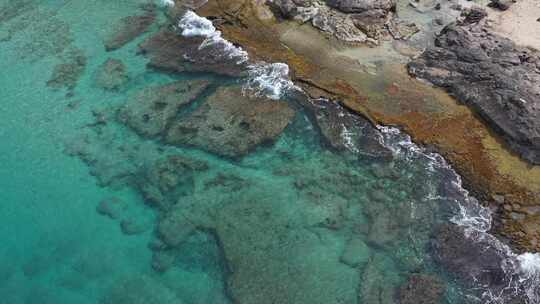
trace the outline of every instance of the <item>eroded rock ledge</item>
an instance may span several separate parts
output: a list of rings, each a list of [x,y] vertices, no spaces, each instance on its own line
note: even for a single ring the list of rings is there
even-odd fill
[[[540,164],[540,85],[540,53],[527,48],[517,46],[510,40],[490,32],[484,24],[463,25],[449,24],[435,40],[435,46],[427,50],[418,58],[407,65],[410,74],[429,81],[436,85],[444,88],[462,102],[473,108],[488,124],[492,128],[504,138],[512,149],[522,157],[534,164]]]
[[[303,22],[310,22],[313,26],[321,31],[333,36],[341,41],[349,43],[365,43],[378,44],[382,37],[391,35],[395,39],[406,39],[418,31],[418,27],[414,24],[399,22],[393,17],[396,9],[396,0],[329,0],[325,1],[311,0],[271,0],[267,3],[282,17],[286,19],[292,19]]]

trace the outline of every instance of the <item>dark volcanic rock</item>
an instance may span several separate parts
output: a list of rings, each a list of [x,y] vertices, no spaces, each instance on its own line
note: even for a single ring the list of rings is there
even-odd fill
[[[415,274],[410,277],[406,283],[401,286],[399,294],[400,304],[436,304],[441,303],[441,298],[445,291],[444,283],[436,277],[428,275]]]
[[[281,133],[293,118],[295,111],[284,102],[276,101],[261,97],[253,97],[244,95],[241,87],[221,87],[216,93],[212,95],[195,111],[188,117],[172,124],[166,138],[167,143],[176,144],[192,145],[217,154],[232,157],[246,155],[250,150],[263,143],[274,141]]]
[[[483,8],[477,7],[473,7],[471,8],[463,11],[461,15],[465,17],[464,18],[462,22],[464,24],[471,24],[480,22],[483,19],[487,16],[487,12]]]
[[[512,5],[517,1],[515,0],[491,0],[491,2],[487,5],[493,8],[496,8],[501,10],[505,10],[509,9],[511,5]]]
[[[339,9],[341,11],[348,13],[357,13],[372,10],[380,10],[387,11],[394,10],[396,5],[396,0],[326,0],[327,4],[332,7]]]
[[[150,8],[145,14],[137,16],[129,16],[121,19],[118,24],[114,28],[114,32],[108,37],[104,40],[104,44],[107,51],[112,51],[118,49],[122,47],[136,38],[147,31],[150,26],[152,25],[156,18],[156,12]]]
[[[448,271],[456,276],[464,282],[470,284],[476,283],[493,287],[504,287],[506,276],[504,269],[502,267],[505,257],[500,250],[492,245],[489,239],[483,239],[479,237],[473,232],[470,238],[466,236],[463,228],[459,226],[451,224],[441,226],[438,230],[434,244],[434,252],[436,260]]]
[[[428,49],[418,58],[408,65],[410,74],[427,80],[446,89],[459,100],[473,108],[486,122],[508,142],[511,148],[533,164],[540,164],[540,85],[540,54],[536,51],[516,46],[512,41],[491,33],[482,24],[462,26],[451,24],[445,28],[435,42],[435,46]]]
[[[472,290],[476,290],[476,295],[483,300],[493,300],[492,295],[496,295],[497,299],[502,303],[529,303],[525,290],[517,286],[520,278],[514,267],[518,264],[515,258],[508,248],[506,248],[492,235],[474,230],[466,231],[463,227],[452,224],[446,224],[439,227],[433,245],[434,260],[444,267],[446,271],[455,276],[461,283]]]
[[[187,71],[196,72],[212,72],[223,75],[234,76],[238,76],[243,74],[247,66],[247,62],[242,61],[237,57],[232,57],[217,44],[209,44],[201,48],[201,44],[205,41],[205,37],[193,36],[195,37],[185,37],[171,30],[162,30],[149,38],[139,45],[140,51],[148,56],[150,60],[149,66],[156,69],[172,72],[183,72]]]
[[[125,64],[121,60],[109,58],[108,60],[101,65],[97,73],[96,78],[96,82],[97,86],[102,88],[106,90],[117,90],[121,87],[128,81],[128,77]]]
[[[198,80],[194,81],[179,81],[165,85],[147,88],[144,89],[128,100],[124,106],[119,110],[119,119],[133,129],[142,136],[149,137],[154,137],[163,133],[166,129],[173,118],[175,118],[181,108],[191,103],[208,87],[209,82],[204,80]]]
[[[319,129],[321,134],[327,145],[337,150],[348,150],[362,154],[369,157],[380,159],[392,159],[392,151],[381,144],[379,131],[367,120],[360,116],[350,112],[337,103],[322,99],[318,100],[314,99],[302,103],[312,120]]]

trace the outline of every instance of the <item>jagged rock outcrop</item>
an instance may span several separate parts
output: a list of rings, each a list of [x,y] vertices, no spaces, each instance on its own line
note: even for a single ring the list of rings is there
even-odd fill
[[[482,23],[462,26],[454,24],[447,26],[435,40],[435,46],[428,49],[418,58],[409,63],[408,68],[411,75],[427,80],[438,86],[443,87],[460,101],[474,109],[487,123],[490,127],[504,138],[511,149],[533,164],[540,164],[540,85],[540,53],[531,49],[517,46],[510,40],[492,33]]]
[[[268,3],[285,18],[298,20],[302,22],[310,22],[313,26],[321,31],[334,36],[341,41],[352,43],[361,43],[370,42],[376,44],[382,33],[386,32],[386,25],[395,9],[396,4],[394,0],[329,0],[324,3],[318,1],[304,0],[272,0]]]
[[[394,10],[396,5],[396,0],[326,0],[327,4],[332,7],[339,9],[341,11],[348,13],[361,13],[366,11],[377,10],[387,11]]]

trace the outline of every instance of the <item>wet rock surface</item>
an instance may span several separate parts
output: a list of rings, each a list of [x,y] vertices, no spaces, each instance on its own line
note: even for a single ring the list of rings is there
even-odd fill
[[[512,262],[509,250],[501,247],[500,243],[496,242],[494,237],[485,233],[473,230],[466,230],[463,227],[452,224],[444,224],[438,228],[433,246],[435,259],[450,273],[466,286],[489,286],[490,291],[497,294],[499,299],[507,303],[527,303],[526,296],[521,288],[517,288],[512,282],[518,279],[518,274],[512,271]],[[479,289],[477,297],[486,299],[487,294],[482,294]]]
[[[272,142],[277,138],[293,118],[295,112],[287,103],[272,100],[262,97],[251,97],[243,94],[241,87],[223,87],[218,89],[216,93],[208,97],[200,107],[188,116],[172,124],[166,136],[165,141],[171,144],[178,144],[195,146],[217,154],[232,157],[238,157],[246,154],[260,144]]]
[[[106,90],[114,91],[118,91],[129,79],[126,66],[121,60],[117,59],[109,58],[100,67],[97,72],[96,79],[96,85]]]
[[[212,72],[223,75],[234,76],[238,76],[243,75],[247,66],[245,62],[239,63],[238,59],[230,58],[228,54],[224,54],[223,49],[210,44],[201,49],[201,44],[205,41],[205,37],[184,37],[180,34],[166,28],[150,37],[139,45],[139,50],[150,59],[149,66],[156,69],[169,72]]]
[[[453,24],[445,28],[435,42],[435,46],[425,51],[420,57],[409,64],[408,68],[411,75],[427,80],[447,90],[459,100],[472,108],[487,122],[489,126],[506,140],[512,149],[525,159],[534,164],[540,164],[540,86],[540,54],[530,49],[519,47],[509,40],[492,33],[481,24],[461,26]]]
[[[144,14],[136,16],[129,16],[122,19],[115,26],[112,33],[104,40],[104,44],[107,51],[113,51],[122,47],[135,39],[147,31],[154,22],[156,18],[156,12],[154,7],[147,7]]]
[[[326,144],[335,149],[340,150],[351,150],[376,159],[392,159],[392,153],[388,148],[381,144],[379,131],[366,119],[352,113],[348,110],[344,108],[338,103],[322,99],[314,99],[303,103],[305,109],[319,129],[323,137]]]
[[[502,285],[505,275],[504,271],[501,267],[504,258],[497,249],[490,246],[488,240],[483,241],[468,241],[468,237],[465,234],[464,228],[455,225],[449,224],[440,227],[437,233],[434,248],[435,256],[440,263],[451,272],[466,282],[473,282],[477,280],[483,284],[488,284],[492,286]]]
[[[200,81],[179,81],[165,85],[146,88],[142,90],[129,99],[119,111],[118,116],[120,120],[133,129],[142,136],[149,137],[155,137],[161,135],[166,131],[170,124],[176,117],[181,109],[190,104],[209,86],[210,82],[205,80]]]

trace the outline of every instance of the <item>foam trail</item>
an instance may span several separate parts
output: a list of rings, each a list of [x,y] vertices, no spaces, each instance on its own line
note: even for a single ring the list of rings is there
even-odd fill
[[[199,50],[210,47],[218,49],[220,54],[231,60],[236,60],[237,65],[247,62],[249,58],[247,52],[241,48],[233,45],[232,43],[222,38],[220,31],[216,30],[211,21],[203,17],[201,17],[189,9],[178,22],[178,26],[181,31],[181,35],[185,37],[206,37],[199,47]]]
[[[465,235],[473,242],[483,241],[488,243],[499,252],[504,259],[500,266],[506,276],[505,281],[507,285],[499,290],[492,290],[487,286],[478,286],[482,293],[481,303],[504,304],[508,302],[508,298],[521,294],[525,295],[529,304],[540,303],[540,254],[526,253],[518,255],[512,252],[511,248],[489,233],[492,221],[491,211],[487,208],[480,205],[478,201],[463,187],[461,178],[451,167],[442,156],[436,153],[429,153],[412,142],[411,138],[396,128],[381,126],[377,126],[382,135],[381,142],[392,150],[397,157],[413,160],[422,157],[429,160],[429,166],[435,169],[445,169],[452,173],[452,187],[460,194],[460,198],[454,200],[457,207],[455,214],[450,220],[454,224],[465,228]]]
[[[248,53],[240,47],[236,46],[222,37],[222,33],[216,29],[211,21],[198,15],[189,9],[177,23],[183,37],[206,37],[199,47],[199,51],[205,48],[213,48],[218,50],[226,59],[235,60],[236,64],[244,64],[248,62],[249,58]],[[281,99],[288,90],[298,89],[289,78],[289,67],[284,63],[270,63],[260,62],[246,66],[248,77],[244,88],[244,92],[253,92],[258,96],[264,95],[272,99]]]

